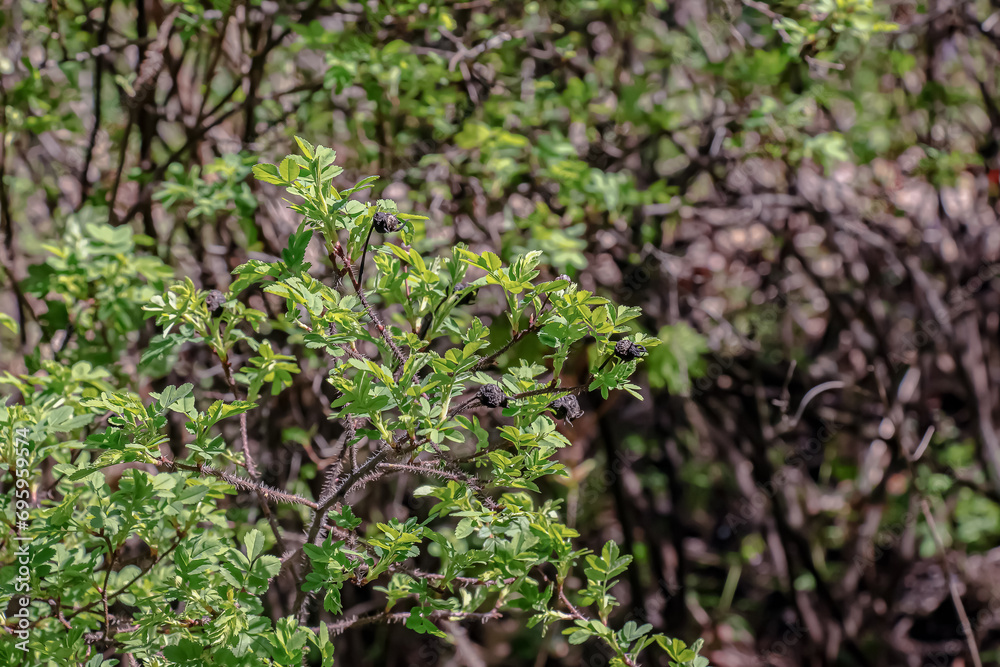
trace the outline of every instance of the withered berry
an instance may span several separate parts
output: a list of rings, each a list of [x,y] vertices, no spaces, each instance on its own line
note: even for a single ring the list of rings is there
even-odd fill
[[[374,230],[382,234],[387,234],[399,230],[402,225],[395,215],[385,212],[379,211],[374,214],[373,219],[373,226]]]
[[[583,416],[584,412],[580,407],[576,396],[570,394],[554,400],[548,405],[553,411],[557,419],[562,419],[571,424],[573,419],[577,419]]]
[[[615,355],[624,361],[628,361],[642,357],[646,352],[645,347],[637,344],[627,339],[622,339],[616,343],[615,350]]]
[[[498,384],[481,386],[478,392],[478,398],[481,404],[487,407],[493,408],[500,407],[505,407],[509,404],[509,399],[504,393],[502,389]]]
[[[226,300],[224,293],[217,289],[213,289],[207,294],[205,302],[207,307],[213,317],[219,317],[223,311],[222,307]]]

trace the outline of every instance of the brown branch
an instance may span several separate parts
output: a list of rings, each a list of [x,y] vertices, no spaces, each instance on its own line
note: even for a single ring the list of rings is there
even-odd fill
[[[332,635],[339,635],[348,629],[382,622],[391,623],[403,623],[410,617],[411,612],[381,612],[365,616],[357,616],[334,623],[326,623]],[[489,620],[495,620],[501,618],[502,614],[495,608],[488,612],[458,612],[447,610],[435,610],[428,616],[432,620],[475,620],[484,623]]]
[[[163,53],[174,32],[173,28],[174,20],[180,14],[181,5],[175,5],[158,27],[158,35],[141,54],[140,62],[137,66],[137,77],[132,86],[132,95],[124,94],[124,99],[128,108],[128,119],[122,138],[114,181],[108,199],[110,224],[115,224],[116,220],[115,208],[126,158],[130,134],[149,96],[154,93],[157,78],[162,70],[165,62]]]
[[[481,482],[478,478],[452,466],[448,466],[447,461],[443,458],[437,459],[447,467],[443,468],[435,468],[425,464],[421,465],[407,464],[393,464],[385,463],[382,467],[389,470],[432,476],[464,484],[478,497],[483,506],[492,511],[498,511],[500,507],[493,498],[489,497],[482,488]]]
[[[253,493],[260,492],[265,498],[279,502],[284,502],[292,504],[299,504],[314,509],[318,507],[317,503],[295,494],[278,490],[251,479],[242,477],[221,471],[204,464],[192,465],[178,462],[162,456],[157,458],[155,462],[170,471],[183,470],[217,478],[230,484],[239,490]]]
[[[449,578],[442,574],[427,572],[417,569],[409,569],[396,566],[392,566],[391,570],[405,574],[416,580],[422,579],[437,580],[441,580],[448,579],[448,583],[455,583],[462,587],[477,585],[487,586],[508,585],[517,581],[517,577],[511,577],[504,579],[499,579],[483,580],[476,577],[468,577],[456,576]]]
[[[365,296],[363,288],[355,274],[354,269],[342,246],[337,242],[332,250],[343,263],[354,287],[357,295],[376,328],[392,354],[401,366],[406,362],[407,356],[403,353],[392,339],[391,335],[378,313],[370,304]]]
[[[558,597],[560,599],[570,612],[570,615],[575,619],[585,621],[590,620],[580,612],[569,600],[565,594],[562,583],[558,584]]]
[[[947,553],[937,529],[935,520],[931,514],[927,497],[921,497],[921,508],[934,542],[940,553],[940,560],[947,577],[952,600],[959,617],[973,663],[977,667],[982,667],[982,663],[969,618],[962,602],[957,586],[957,578],[947,558]]]
[[[312,523],[309,528],[305,542],[293,552],[281,558],[283,563],[293,563],[295,559],[301,555],[305,544],[315,544],[318,535],[326,520],[326,515],[336,502],[349,492],[354,486],[375,470],[395,449],[385,445],[369,457],[365,462],[350,473],[348,477],[325,498],[321,498],[318,506],[314,505],[315,512]],[[306,597],[301,582],[310,570],[309,564],[305,565],[296,581],[297,594],[293,607],[301,620],[305,610]]]
[[[102,117],[102,85],[105,61],[103,55],[95,56],[95,67],[93,89],[93,100],[94,118],[79,179],[81,185],[80,200],[81,206],[86,202],[90,185],[88,173],[92,161]],[[102,22],[98,32],[97,39],[99,46],[106,44],[109,31],[112,0],[104,0]]]
[[[542,326],[538,323],[535,323],[522,330],[514,334],[510,340],[500,348],[488,356],[481,359],[471,368],[471,372],[476,372],[493,364],[496,359],[524,337],[539,330]]]
[[[177,539],[168,549],[154,559],[127,583],[106,598],[110,601],[113,600],[125,592],[142,577],[146,575],[155,565],[162,561],[178,547],[181,540]],[[74,610],[69,614],[68,619],[71,619],[82,613],[88,612],[99,604],[102,600],[96,600],[80,608]],[[178,534],[178,539],[182,536]],[[60,620],[62,620],[60,612]]]
[[[255,481],[259,480],[259,475],[254,458],[250,449],[247,430],[247,412],[241,412],[239,416],[242,445],[245,458],[245,467],[250,477]],[[255,493],[258,499],[258,503],[275,537],[276,543],[280,551],[284,554],[285,544],[277,520],[271,510],[266,497],[261,489],[257,489]],[[224,371],[224,375],[235,400],[239,400],[236,384],[232,374],[231,367],[228,357],[224,358],[219,350],[215,350]]]

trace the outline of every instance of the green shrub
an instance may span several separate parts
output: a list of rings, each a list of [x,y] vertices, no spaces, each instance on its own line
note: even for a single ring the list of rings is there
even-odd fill
[[[32,272],[32,290],[54,302],[79,330],[49,361],[38,361],[32,374],[3,377],[23,399],[0,409],[3,455],[23,494],[6,497],[5,517],[26,508],[3,545],[0,593],[13,628],[26,601],[27,640],[0,644],[4,665],[26,657],[31,664],[118,664],[102,657],[128,653],[146,665],[333,665],[330,631],[364,623],[402,621],[413,632],[444,636],[440,620],[490,620],[512,612],[529,626],[561,624],[570,644],[596,639],[610,649],[611,664],[635,665],[641,650],[658,642],[676,664],[705,666],[697,650],[629,620],[617,631],[609,625],[616,601],[609,591],[632,559],[609,541],[598,555],[573,546],[577,533],[559,521],[559,502],[539,500],[538,479],[564,473],[555,453],[569,444],[555,422],[580,415],[574,396],[585,390],[637,392],[629,380],[653,339],[629,332],[628,323],[641,313],[587,292],[566,278],[540,279],[540,251],[528,251],[505,266],[495,254],[458,246],[437,257],[417,251],[419,216],[400,213],[392,201],[365,202],[357,198],[375,178],[338,192],[333,150],[297,140],[302,154],[253,168],[258,179],[288,189],[303,220],[277,261],[251,260],[237,268],[228,292],[198,289],[190,279],[168,278],[158,260],[138,254],[130,230],[87,223]],[[344,425],[343,445],[315,497],[307,485],[281,491],[262,484],[247,432],[247,417],[293,383],[304,364],[325,363],[334,395],[328,416]],[[355,511],[358,492],[401,471],[428,480],[413,495],[432,501],[422,517],[370,519]],[[180,348],[210,350],[232,395],[214,397],[205,376],[140,397],[140,374],[156,376],[173,366]],[[344,618],[341,591],[347,585],[373,588],[385,597],[385,607],[371,616]],[[469,311],[470,297],[479,292],[502,298],[508,322],[492,325],[508,342],[491,344],[491,329]],[[117,359],[124,344],[139,340],[139,308],[154,318],[159,332],[145,347],[139,369],[123,368]],[[284,576],[294,583],[291,612],[273,624],[264,605],[266,592]],[[591,352],[589,379],[580,386],[562,386],[560,373],[573,348]],[[274,318],[245,304],[245,295],[255,289],[285,299],[285,311]],[[246,512],[226,512],[238,493],[249,494],[262,513],[255,524]],[[550,352],[542,358],[519,358],[517,342],[532,336]],[[314,272],[305,255],[315,237],[333,268]],[[187,436],[169,436],[174,414],[184,422]],[[416,570],[417,557],[438,564],[435,573]],[[573,572],[587,581],[582,590],[567,590]],[[239,438],[225,438],[232,419],[240,420]],[[115,464],[128,464],[117,480],[107,472]],[[249,348],[251,355],[238,370],[232,362]],[[144,545],[140,558],[125,558],[136,544]]]

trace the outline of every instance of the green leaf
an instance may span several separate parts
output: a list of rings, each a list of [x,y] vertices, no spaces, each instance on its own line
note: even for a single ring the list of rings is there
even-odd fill
[[[431,608],[417,607],[412,609],[405,623],[406,627],[421,634],[429,634],[443,638],[448,637],[445,633],[437,628],[430,619],[430,615],[435,611]]]
[[[262,551],[264,546],[264,536],[257,529],[253,529],[248,532],[244,538],[244,540],[247,550],[247,556],[252,563]]]
[[[297,270],[302,266],[307,248],[313,236],[313,230],[307,230],[291,234],[288,241],[288,247],[282,250],[282,260],[293,270]]]
[[[16,334],[18,331],[18,327],[16,322],[13,318],[8,315],[4,313],[0,312],[0,324],[7,328],[11,331]]]
[[[254,176],[259,180],[268,183],[278,185],[284,185],[288,182],[279,174],[278,168],[271,164],[263,163],[254,166],[252,169]]]
[[[279,175],[284,181],[286,183],[292,183],[297,179],[301,169],[293,157],[289,156],[282,160],[278,169]]]
[[[302,154],[307,160],[311,160],[314,156],[315,147],[307,141],[296,135],[294,138]]]

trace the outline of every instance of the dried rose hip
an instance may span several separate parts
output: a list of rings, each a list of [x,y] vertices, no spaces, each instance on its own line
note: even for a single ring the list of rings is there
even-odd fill
[[[642,357],[646,352],[645,347],[637,344],[627,339],[622,339],[616,343],[615,350],[615,355],[624,361],[628,361]]]
[[[584,412],[580,407],[576,396],[569,394],[553,401],[548,405],[553,411],[557,419],[562,419],[571,424],[573,419],[577,419],[583,416]]]
[[[222,307],[226,300],[224,293],[217,289],[213,289],[207,294],[205,302],[207,307],[213,317],[219,317],[222,313]]]
[[[481,386],[478,392],[478,397],[481,404],[487,407],[493,408],[500,407],[507,407],[509,399],[498,384]]]
[[[378,232],[382,234],[392,233],[400,229],[402,225],[395,215],[385,212],[375,212],[373,219],[373,228]]]

